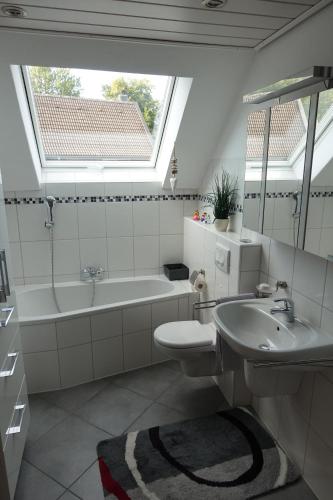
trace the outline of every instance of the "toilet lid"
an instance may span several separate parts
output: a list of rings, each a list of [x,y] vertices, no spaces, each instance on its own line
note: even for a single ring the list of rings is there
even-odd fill
[[[155,330],[154,335],[155,340],[162,345],[172,348],[185,348],[209,346],[215,343],[216,333],[212,327],[208,324],[201,324],[197,321],[182,321],[178,322],[172,322],[161,325]]]

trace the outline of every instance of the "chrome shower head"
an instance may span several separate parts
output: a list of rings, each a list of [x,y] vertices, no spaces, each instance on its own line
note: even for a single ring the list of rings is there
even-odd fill
[[[53,227],[54,223],[53,216],[53,210],[56,203],[56,199],[55,197],[50,195],[51,196],[46,196],[44,200],[47,205],[48,209],[49,216],[49,220],[45,222],[45,226],[48,228]]]

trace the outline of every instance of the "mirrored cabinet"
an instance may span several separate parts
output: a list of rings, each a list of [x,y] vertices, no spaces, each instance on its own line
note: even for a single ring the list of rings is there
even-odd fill
[[[327,78],[299,89],[293,84],[290,92],[285,91],[279,98],[275,89],[273,98],[255,105],[248,115],[246,168],[243,211],[244,209],[243,226],[284,243],[333,260],[333,87],[333,79]]]

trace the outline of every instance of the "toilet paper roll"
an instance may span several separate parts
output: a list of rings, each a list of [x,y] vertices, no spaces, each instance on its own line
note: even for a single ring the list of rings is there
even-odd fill
[[[194,287],[197,291],[201,292],[205,290],[207,287],[207,283],[205,279],[205,276],[201,273],[199,273],[194,283]]]

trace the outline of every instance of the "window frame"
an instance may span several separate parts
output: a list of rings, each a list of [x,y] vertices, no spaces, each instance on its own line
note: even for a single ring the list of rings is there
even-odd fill
[[[119,169],[123,170],[128,169],[137,169],[141,168],[154,170],[156,168],[161,147],[167,124],[168,117],[176,84],[177,77],[173,76],[169,76],[167,85],[166,94],[161,112],[161,121],[154,141],[153,152],[149,161],[131,160],[133,161],[109,160],[91,160],[87,159],[73,160],[47,160],[45,156],[43,143],[40,131],[37,112],[31,82],[27,65],[21,65],[20,68],[31,119],[42,169],[85,169],[101,170],[106,169]]]

